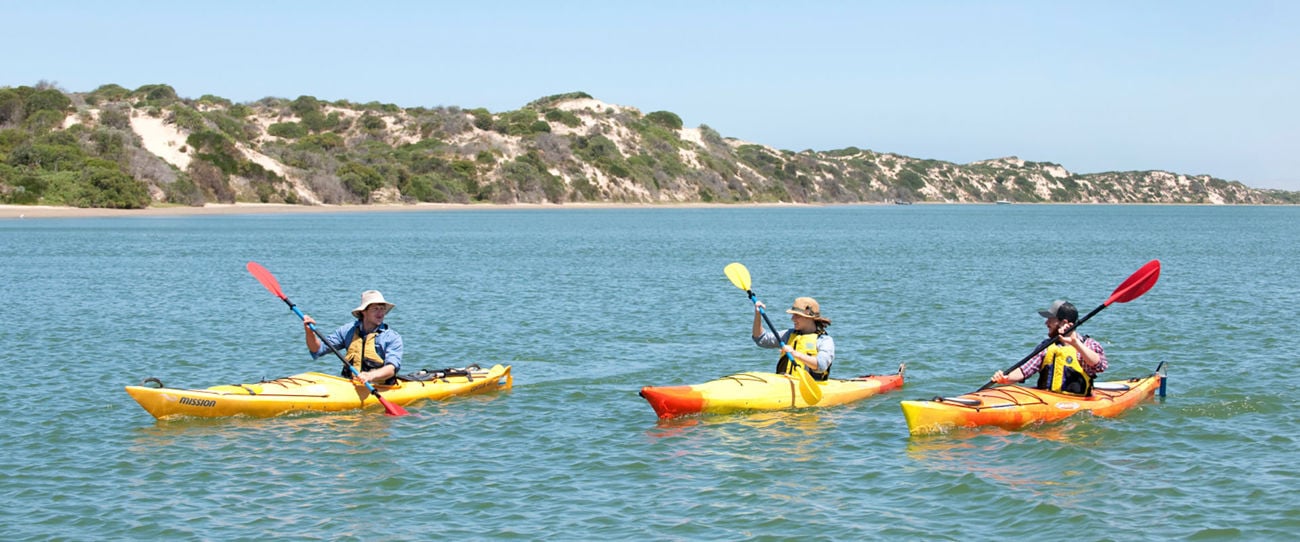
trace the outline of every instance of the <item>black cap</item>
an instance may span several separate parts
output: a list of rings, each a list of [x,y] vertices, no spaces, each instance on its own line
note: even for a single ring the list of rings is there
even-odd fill
[[[1051,308],[1044,310],[1039,310],[1038,313],[1045,318],[1055,318],[1067,321],[1072,323],[1077,322],[1078,316],[1078,312],[1074,305],[1064,300],[1057,300],[1052,303]]]

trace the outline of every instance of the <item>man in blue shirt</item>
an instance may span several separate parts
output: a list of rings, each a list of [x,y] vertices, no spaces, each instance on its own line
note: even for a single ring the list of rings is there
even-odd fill
[[[362,293],[360,305],[352,311],[355,321],[340,327],[325,337],[324,345],[310,327],[316,321],[305,314],[303,318],[307,346],[314,360],[332,348],[339,350],[346,349],[345,358],[351,369],[344,368],[341,376],[350,377],[359,382],[390,384],[395,383],[397,374],[400,370],[403,351],[403,343],[400,335],[383,322],[386,315],[395,305],[387,302],[378,290],[368,290]]]

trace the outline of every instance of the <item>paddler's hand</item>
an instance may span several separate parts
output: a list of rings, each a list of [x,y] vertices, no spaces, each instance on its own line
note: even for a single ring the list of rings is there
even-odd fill
[[[760,301],[755,301],[754,304],[755,312],[758,313],[762,311],[765,307],[765,305]]]
[[[799,358],[797,353],[791,345],[783,344],[781,348],[783,355],[786,355],[800,365],[806,368],[811,365],[815,365],[817,363],[807,361]]]
[[[999,370],[992,376],[990,380],[995,383],[1000,384],[1007,384],[1011,381],[1004,375],[1003,371]]]
[[[1072,342],[1078,342],[1078,336],[1073,331],[1073,324],[1067,321],[1062,320],[1057,329],[1055,335],[1060,342],[1078,347]]]
[[[1078,350],[1082,350],[1084,346],[1081,338],[1077,333],[1069,332],[1068,335],[1058,333],[1058,342],[1066,346],[1071,346]],[[1064,323],[1060,331],[1064,331],[1068,325]]]
[[[305,314],[302,316],[305,334],[306,345],[309,351],[314,353],[320,350],[321,346],[320,341],[314,332],[311,327],[315,322],[313,318]]]

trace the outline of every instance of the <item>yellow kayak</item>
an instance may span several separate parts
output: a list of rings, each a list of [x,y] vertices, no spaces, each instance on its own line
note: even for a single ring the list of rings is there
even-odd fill
[[[365,387],[340,376],[315,372],[310,372],[252,384],[224,385],[201,389],[168,388],[155,378],[147,379],[145,383],[154,382],[157,386],[128,386],[124,389],[149,413],[159,419],[186,417],[212,418],[242,415],[252,417],[271,417],[293,412],[310,411],[333,412],[379,407],[379,402]],[[437,400],[455,396],[483,393],[510,388],[512,384],[511,367],[497,364],[489,369],[481,369],[476,366],[461,370],[449,369],[433,372],[424,371],[404,377],[392,386],[377,385],[376,389],[387,401],[400,405],[407,405],[420,400]]]
[[[641,388],[639,395],[647,401],[661,419],[697,414],[724,414],[746,411],[763,411],[835,406],[857,401],[902,387],[904,378],[904,366],[900,365],[898,373],[889,375],[866,375],[849,379],[833,379],[815,382],[822,392],[822,399],[815,405],[809,404],[798,391],[797,379],[783,374],[755,372],[739,373],[701,384],[662,387],[648,386]]]

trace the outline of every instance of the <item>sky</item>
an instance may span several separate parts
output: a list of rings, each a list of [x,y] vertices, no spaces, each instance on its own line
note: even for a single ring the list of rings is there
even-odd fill
[[[169,84],[183,97],[218,96],[242,103],[272,97],[391,103],[404,107],[456,106],[506,112],[548,95],[581,91],[607,103],[676,113],[688,127],[707,125],[723,135],[792,151],[857,148],[960,163],[1010,156],[1062,165],[1072,173],[1154,170],[1212,176],[1260,188],[1300,189],[1300,1],[1033,1],[614,0],[602,1],[219,1],[215,2],[0,0],[0,88],[49,82],[68,92],[87,92],[110,82],[131,89],[147,84]]]

